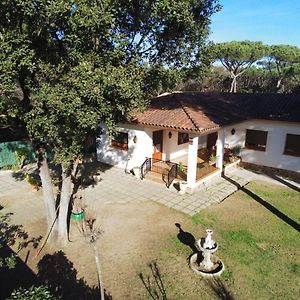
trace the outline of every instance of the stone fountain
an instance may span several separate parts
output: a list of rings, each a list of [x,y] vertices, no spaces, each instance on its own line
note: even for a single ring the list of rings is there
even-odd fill
[[[211,229],[207,229],[206,232],[207,236],[198,240],[196,244],[197,248],[198,248],[199,252],[193,254],[190,259],[190,266],[193,271],[204,276],[216,276],[221,274],[224,270],[224,265],[222,261],[218,257],[213,254],[218,250],[218,245],[212,238],[213,231]]]

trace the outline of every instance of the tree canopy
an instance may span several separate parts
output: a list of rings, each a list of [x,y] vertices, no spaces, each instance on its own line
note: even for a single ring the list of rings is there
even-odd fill
[[[297,80],[299,76],[298,70],[300,63],[300,48],[290,45],[273,45],[269,47],[269,54],[266,62],[264,62],[266,67],[269,71],[272,76],[276,79],[276,87],[278,91],[284,91],[285,86],[285,82],[287,78],[292,77]]]
[[[264,57],[267,53],[267,47],[260,42],[244,41],[239,42],[237,41],[228,42],[215,44],[212,48],[213,55],[215,59],[220,61],[221,63],[230,74],[232,80],[231,85],[230,92],[237,92],[237,78],[243,74],[247,68],[249,68],[256,62]]]

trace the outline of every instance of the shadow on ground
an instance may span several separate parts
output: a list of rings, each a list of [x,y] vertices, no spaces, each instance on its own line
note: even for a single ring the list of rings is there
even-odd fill
[[[298,192],[300,192],[300,188],[297,186],[286,180],[285,179],[278,176],[274,174],[267,174],[269,177],[281,183],[294,190]],[[294,182],[300,183],[300,180],[296,181]]]
[[[63,251],[59,251],[52,254],[47,254],[39,261],[38,266],[38,270],[37,277],[40,284],[44,284],[48,286],[50,291],[55,295],[62,298],[67,300],[76,299],[99,299],[100,292],[98,287],[90,287],[83,278],[77,279],[77,271],[74,267],[72,262],[68,259]],[[105,290],[105,299],[107,300],[112,299],[112,296]],[[94,269],[94,266],[89,266],[93,269]]]
[[[157,263],[155,261],[150,263],[149,262],[148,266],[150,270],[150,275],[145,275],[141,272],[140,274],[139,272],[139,277],[146,290],[149,297],[154,300],[167,300],[167,295],[165,287],[163,283],[161,274],[158,267]]]
[[[177,235],[178,240],[183,244],[190,247],[193,252],[193,253],[197,253],[199,251],[195,245],[196,240],[195,239],[195,238],[191,233],[184,231],[179,223],[175,223],[175,226],[179,229],[179,233]]]
[[[113,167],[110,165],[98,162],[95,158],[91,157],[84,160],[83,163],[78,165],[77,176],[74,180],[75,189],[82,188],[82,189],[86,188],[90,186],[94,186],[99,181],[102,179],[95,180],[95,175],[99,175],[101,178],[101,174]],[[39,171],[36,164],[32,164],[26,166],[19,170],[13,172],[12,177],[17,181],[22,181],[26,180],[27,173],[28,174],[41,185]],[[59,164],[49,163],[49,168],[51,176],[52,184],[58,187],[60,186],[61,178],[61,168]]]
[[[295,221],[286,215],[271,204],[245,187],[246,186],[243,187],[238,183],[232,179],[223,174],[222,177],[234,185],[240,190],[247,194],[248,195],[253,199],[271,212],[287,224],[299,232],[300,232],[300,224]]]
[[[0,299],[8,298],[13,290],[21,286],[27,288],[36,283],[36,276],[26,264],[28,258],[31,250],[36,248],[41,240],[43,236],[35,237],[30,237],[27,232],[23,229],[22,225],[11,224],[11,218],[14,213],[8,213],[4,214],[0,214],[0,258],[2,265],[0,268]],[[22,250],[28,250],[25,259],[25,263],[18,257],[18,253]],[[11,249],[12,245],[16,248],[17,252]]]
[[[205,280],[206,284],[211,288],[215,295],[216,297],[217,295],[218,299],[225,300],[234,300],[234,298],[233,294],[227,285],[221,278],[217,277],[212,277],[210,278]]]
[[[60,251],[51,254],[47,254],[37,263],[38,270],[36,275],[27,265],[27,260],[32,249],[36,248],[43,237],[31,238],[21,225],[10,224],[12,213],[8,213],[0,216],[0,240],[1,244],[0,251],[0,256],[5,264],[5,258],[15,256],[15,265],[10,268],[4,264],[0,269],[0,299],[5,299],[10,296],[13,290],[21,287],[27,289],[33,285],[47,285],[52,294],[65,300],[78,299],[86,300],[100,299],[100,294],[99,287],[90,287],[83,278],[77,279],[77,271],[74,267],[72,262],[67,258],[64,252]],[[24,262],[18,257],[18,253],[24,249],[28,251]],[[112,296],[105,290],[105,300],[111,300]],[[11,249],[12,245],[19,250],[16,252]],[[92,265],[89,269],[94,270],[96,266]]]

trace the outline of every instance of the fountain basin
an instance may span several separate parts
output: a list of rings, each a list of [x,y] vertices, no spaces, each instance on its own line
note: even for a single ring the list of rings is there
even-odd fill
[[[225,268],[223,263],[217,256],[213,255],[210,256],[210,258],[212,265],[209,269],[204,266],[204,258],[201,253],[194,253],[190,258],[190,266],[193,271],[205,277],[208,277],[221,275]]]

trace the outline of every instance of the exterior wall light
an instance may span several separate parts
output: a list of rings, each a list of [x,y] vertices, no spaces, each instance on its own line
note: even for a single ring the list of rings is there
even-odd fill
[[[233,129],[232,127],[231,134],[234,135],[236,131],[234,128]]]
[[[172,137],[172,133],[173,132],[169,131],[168,136],[171,140]]]
[[[136,143],[137,143],[137,138],[136,134],[133,138],[133,142]]]

